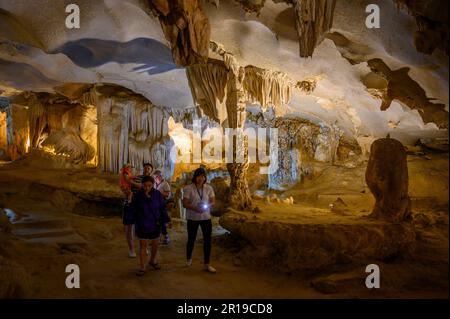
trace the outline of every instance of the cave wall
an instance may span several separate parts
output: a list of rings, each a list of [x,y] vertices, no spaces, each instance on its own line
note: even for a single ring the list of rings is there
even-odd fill
[[[6,112],[0,112],[0,152],[3,153],[7,152],[6,151],[7,145],[7,131]],[[1,158],[1,153],[0,155]]]
[[[174,168],[174,163],[170,158],[170,152],[174,142],[169,135],[168,120],[172,114],[181,122],[192,123],[192,118],[198,116],[195,109],[184,112],[164,110],[155,106],[145,98],[121,87],[104,85],[99,88],[92,88],[75,98],[69,98],[56,94],[25,92],[14,97],[13,102],[2,114],[6,118],[10,115],[9,135],[5,133],[4,144],[8,144],[8,155],[14,160],[26,154],[32,149],[39,151],[32,154],[51,156],[55,156],[55,163],[62,160],[68,164],[94,165],[102,171],[117,173],[125,163],[131,163],[135,168],[137,173],[141,172],[145,162],[153,163],[155,169],[161,169],[167,178],[171,178]],[[6,133],[6,119],[4,124]]]
[[[254,114],[248,116],[248,124],[266,128],[274,128],[278,129],[278,168],[276,172],[268,175],[268,187],[272,189],[288,189],[300,182],[306,177],[314,174],[316,163],[325,163],[331,165],[335,163],[338,159],[338,153],[339,143],[344,133],[335,125],[328,125],[324,123],[316,124],[304,119],[284,117],[275,117],[271,118],[260,113]]]
[[[27,153],[29,148],[29,134],[28,111],[24,105],[10,104],[11,120],[11,128],[8,133],[12,136],[9,143],[7,152],[9,157],[14,161]]]
[[[95,163],[97,142],[96,133],[96,108],[92,106],[84,106],[55,94],[25,92],[13,97],[10,105],[6,110],[7,154],[13,161],[25,155],[32,149],[41,150],[54,155],[63,156],[68,163],[85,164],[91,161]]]
[[[138,173],[142,171],[143,163],[148,162],[152,163],[155,169],[161,169],[168,179],[172,174],[174,165],[170,158],[170,150],[173,145],[173,141],[168,134],[168,124],[169,114],[155,106],[151,102],[139,95],[129,92],[118,94],[107,92],[107,88],[101,88],[96,92],[97,96],[98,124],[98,166],[101,171],[107,171],[117,173],[125,163],[130,163]]]

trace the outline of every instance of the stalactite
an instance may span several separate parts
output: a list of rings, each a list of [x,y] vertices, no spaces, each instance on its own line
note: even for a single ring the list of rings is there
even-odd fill
[[[251,210],[253,206],[247,181],[247,173],[249,165],[248,146],[248,138],[242,132],[245,123],[246,115],[245,109],[246,101],[244,86],[245,72],[242,66],[237,73],[231,73],[228,88],[226,103],[229,127],[235,129],[241,137],[233,136],[232,142],[233,156],[233,162],[227,164],[227,169],[230,175],[230,182],[229,201],[231,206],[241,210]],[[238,158],[243,159],[243,161],[238,160]]]
[[[201,5],[201,1],[197,0],[184,1],[162,0],[147,0],[148,6],[159,19],[165,36],[171,46],[173,58],[176,64],[186,66],[206,62],[209,53],[208,49],[210,34],[210,25],[208,19],[204,13]]]
[[[225,67],[217,63],[209,63],[207,64],[200,64],[187,67],[186,72],[194,101],[198,104],[205,114],[212,119],[220,123],[224,121],[226,117],[226,112],[224,103],[226,92],[226,88],[228,76],[228,72]]]
[[[103,171],[109,171],[118,173],[122,165],[128,161],[128,134],[127,117],[123,107],[115,104],[115,99],[102,96],[98,100],[98,143],[99,169]]]
[[[168,123],[169,113],[155,106],[143,97],[128,91],[115,94],[114,90],[100,89],[96,98],[98,111],[98,139],[99,169],[105,171],[118,172],[124,163],[131,163],[139,173],[142,169],[143,163],[148,162],[152,163],[155,169],[159,168],[166,172],[171,170],[169,143],[164,139],[168,137]]]
[[[283,72],[263,69],[251,65],[244,68],[243,85],[243,89],[245,93],[245,100],[259,103],[265,111],[270,104],[278,108],[289,103],[294,85],[293,81]],[[233,74],[237,77],[240,67],[234,56],[225,50],[221,44],[211,41],[210,46],[212,52],[219,54],[224,60],[225,67]],[[204,82],[208,83],[205,77],[201,85],[205,85]]]
[[[193,108],[181,109],[176,109],[172,108],[168,109],[168,113],[173,119],[176,123],[182,123],[183,127],[187,128],[191,126],[194,120],[199,120],[201,117],[201,113],[198,107],[191,107]]]
[[[247,94],[247,99],[251,101],[260,103],[264,111],[269,107],[267,106],[272,105],[276,108],[280,108],[284,105],[288,104],[291,98],[293,83],[285,73],[257,68],[252,66],[247,66],[245,69],[245,73],[244,88]]]
[[[323,39],[323,34],[332,28],[334,10],[336,4],[336,0],[294,0],[293,3],[295,9],[296,27],[299,39],[299,48],[301,57],[311,57],[316,47]]]

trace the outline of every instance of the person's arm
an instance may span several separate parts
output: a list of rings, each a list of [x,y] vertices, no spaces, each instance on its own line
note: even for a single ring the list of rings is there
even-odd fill
[[[162,219],[162,223],[167,224],[171,222],[171,220],[167,212],[166,206],[165,203],[164,199],[161,195],[160,200],[160,211]]]
[[[125,173],[124,176],[125,180],[131,184],[133,186],[140,189],[141,185],[142,184],[135,182],[133,178],[129,178],[131,177],[129,175]]]
[[[183,198],[183,204],[184,208],[196,211],[198,211],[198,207],[190,204],[189,199],[187,198]]]
[[[183,206],[184,208],[188,209],[201,213],[200,209],[197,206],[190,204],[190,200],[189,197],[186,196],[190,195],[185,193],[183,197],[183,202],[182,200]]]

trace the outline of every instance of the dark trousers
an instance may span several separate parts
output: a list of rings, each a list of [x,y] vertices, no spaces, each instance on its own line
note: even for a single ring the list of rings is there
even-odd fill
[[[186,251],[188,260],[192,258],[192,254],[199,226],[200,226],[202,233],[203,237],[203,241],[204,263],[207,264],[210,262],[211,248],[212,223],[210,219],[208,220],[195,221],[193,220],[187,220],[187,228],[188,234],[187,249]]]

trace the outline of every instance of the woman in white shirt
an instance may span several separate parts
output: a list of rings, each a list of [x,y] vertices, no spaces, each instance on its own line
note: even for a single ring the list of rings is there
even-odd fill
[[[204,262],[205,268],[208,272],[215,273],[216,271],[210,264],[212,226],[210,210],[215,204],[215,196],[213,188],[207,183],[206,172],[202,167],[195,170],[192,180],[192,184],[185,186],[183,190],[183,205],[186,209],[187,227],[188,235],[187,248],[186,253],[188,266],[192,265],[192,254],[197,235],[198,227],[200,226],[203,236],[203,242]]]

